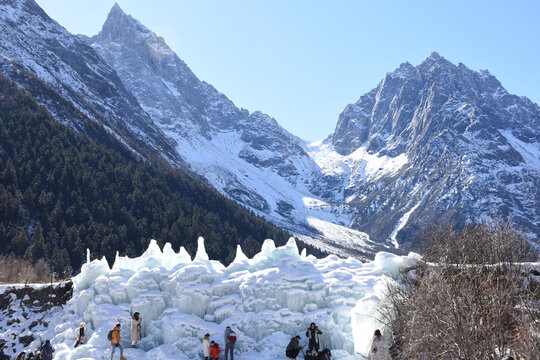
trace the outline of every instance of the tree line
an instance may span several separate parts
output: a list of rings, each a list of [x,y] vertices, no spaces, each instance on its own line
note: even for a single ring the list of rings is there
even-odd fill
[[[160,245],[170,242],[177,251],[183,245],[190,254],[196,253],[196,239],[203,235],[209,257],[228,263],[234,259],[237,244],[241,245],[246,255],[252,256],[258,252],[264,239],[270,238],[283,245],[291,235],[220,194],[193,175],[164,165],[143,160],[125,147],[102,127],[74,111],[74,116],[80,117],[95,140],[90,139],[57,122],[44,107],[38,105],[34,99],[6,78],[0,75],[0,254],[23,258],[32,263],[44,258],[53,271],[61,274],[79,269],[85,259],[86,247],[95,255],[106,256],[111,263],[116,252],[130,256],[139,256],[146,248],[151,238],[156,239]],[[321,255],[319,251],[304,244],[312,254]]]

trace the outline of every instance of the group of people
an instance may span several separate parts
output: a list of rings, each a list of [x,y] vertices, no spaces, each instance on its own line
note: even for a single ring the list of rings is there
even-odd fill
[[[42,345],[39,349],[35,349],[32,353],[32,351],[25,352],[27,351],[20,352],[15,359],[18,360],[26,360],[30,359],[41,360],[52,360],[54,350],[50,344],[50,340],[46,340],[45,344]]]
[[[319,330],[315,323],[311,323],[309,327],[306,332],[306,336],[308,340],[308,349],[305,354],[304,359],[307,360],[331,360],[332,355],[330,349],[324,349],[319,352],[320,344],[320,340],[319,336],[322,335],[322,331]],[[298,335],[293,337],[289,343],[286,348],[285,354],[288,359],[294,360],[298,356],[300,352],[305,346],[300,344],[301,337]]]
[[[401,342],[396,332],[392,332],[392,341],[391,345],[387,349],[386,343],[379,329],[376,329],[374,333],[371,343],[368,359],[371,360],[386,360],[389,358],[394,359],[398,359],[401,352]]]
[[[121,343],[121,339],[120,334],[121,324],[117,323],[113,329],[108,332],[108,338],[111,343],[111,354],[110,359],[112,360],[117,348],[119,349],[120,353],[120,359],[124,358],[123,357],[123,352],[124,348]],[[136,343],[141,340],[141,326],[142,318],[139,312],[135,312],[131,319],[131,348],[136,348]]]
[[[401,341],[395,332],[392,333],[392,343],[388,348],[379,328],[374,333],[371,343],[368,360],[377,360],[398,359],[401,351]],[[311,323],[305,334],[308,340],[308,348],[304,356],[304,360],[331,360],[332,356],[331,351],[326,348],[320,351],[320,337],[323,333],[318,328],[315,323]],[[54,351],[48,339],[45,344],[33,352],[21,352],[16,358],[16,360],[25,360],[29,359],[44,360],[52,360]],[[221,350],[218,343],[210,340],[210,334],[206,334],[202,340],[204,359],[209,360],[219,359]],[[238,336],[228,325],[224,333],[225,352],[224,357],[225,360],[234,360],[234,351]],[[123,354],[124,347],[122,346],[120,334],[121,324],[117,323],[113,329],[109,331],[108,338],[111,343],[111,352],[110,359],[112,360],[117,348],[120,350],[120,360],[124,359]],[[142,318],[139,312],[135,312],[131,319],[131,347],[136,349],[136,343],[141,340],[141,326]],[[300,344],[301,337],[298,335],[293,337],[287,346],[285,353],[287,358],[291,360],[295,360],[301,351],[305,346]],[[76,341],[74,345],[75,348],[85,343],[87,334],[85,322],[82,322],[76,332]]]
[[[221,350],[218,343],[210,340],[210,334],[206,333],[202,341],[203,343],[203,352],[205,360],[214,359],[219,359]],[[225,354],[224,356],[225,360],[229,359],[234,360],[234,350],[238,337],[234,331],[232,330],[230,326],[227,326],[224,334]]]

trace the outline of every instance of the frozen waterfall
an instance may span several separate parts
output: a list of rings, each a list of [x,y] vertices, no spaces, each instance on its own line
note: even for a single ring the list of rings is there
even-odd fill
[[[125,355],[128,359],[202,359],[202,338],[206,332],[223,347],[223,333],[226,326],[231,326],[239,336],[235,352],[237,360],[258,359],[285,359],[284,350],[291,337],[298,334],[302,337],[301,344],[306,344],[305,332],[310,322],[315,322],[324,333],[321,337],[322,346],[332,349],[334,359],[360,359],[356,352],[366,353],[373,330],[381,326],[376,319],[376,307],[380,300],[384,283],[397,274],[400,269],[413,265],[419,255],[399,256],[380,252],[372,262],[364,263],[354,259],[342,259],[333,255],[320,259],[299,252],[295,240],[291,238],[285,246],[276,247],[272,240],[265,240],[260,253],[248,260],[239,246],[234,262],[227,267],[217,261],[209,260],[204,248],[204,241],[200,237],[198,251],[193,261],[183,247],[177,254],[168,243],[161,249],[153,239],[146,252],[139,258],[117,257],[111,269],[105,259],[88,261],[74,280],[74,295],[57,318],[52,320],[47,334],[41,334],[51,339],[56,349],[55,359],[109,359],[110,349],[107,333],[118,322],[122,324],[122,342],[126,348]],[[138,343],[139,349],[130,349],[130,317],[137,310],[142,316],[142,340]],[[87,322],[89,334],[87,343],[73,350],[75,331],[81,321]]]

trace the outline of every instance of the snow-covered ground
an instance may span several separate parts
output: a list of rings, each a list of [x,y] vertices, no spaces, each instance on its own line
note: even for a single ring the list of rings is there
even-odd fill
[[[284,350],[290,339],[297,334],[302,337],[301,344],[306,344],[305,330],[311,322],[315,322],[323,333],[321,338],[322,346],[332,349],[334,359],[361,359],[357,352],[366,353],[374,329],[382,326],[377,320],[376,307],[380,301],[384,284],[398,274],[398,270],[414,264],[419,255],[399,256],[388,253],[378,253],[374,261],[365,264],[353,258],[343,259],[333,255],[320,260],[299,251],[293,238],[285,246],[276,248],[272,240],[266,240],[260,253],[248,260],[239,247],[235,261],[227,267],[216,261],[209,260],[201,237],[196,257],[192,260],[184,248],[175,253],[168,243],[161,250],[155,241],[151,242],[147,251],[139,258],[117,257],[112,269],[104,259],[88,261],[74,280],[73,298],[63,307],[51,312],[48,327],[32,334],[37,338],[28,348],[36,348],[42,339],[50,339],[55,349],[55,359],[110,359],[110,347],[106,334],[118,322],[122,324],[122,343],[126,349],[124,355],[129,359],[202,359],[202,339],[205,333],[211,333],[211,339],[223,346],[223,334],[226,326],[231,326],[239,335],[235,353],[237,359],[285,359]],[[137,349],[130,349],[130,316],[137,311],[142,315],[142,338]],[[75,331],[81,321],[86,322],[89,334],[87,344],[74,349]]]

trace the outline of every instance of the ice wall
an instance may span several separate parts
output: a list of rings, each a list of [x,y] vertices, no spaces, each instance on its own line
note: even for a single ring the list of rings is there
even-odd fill
[[[183,247],[177,254],[168,243],[161,250],[155,241],[151,241],[148,250],[140,257],[132,259],[117,255],[114,265],[110,269],[105,259],[88,262],[74,279],[74,294],[54,328],[54,333],[48,334],[57,349],[55,359],[108,358],[110,349],[106,334],[118,321],[122,324],[122,343],[129,348],[130,316],[136,311],[141,312],[143,337],[137,349],[126,349],[127,359],[203,359],[201,340],[205,333],[222,345],[225,326],[231,326],[239,336],[236,349],[237,359],[284,359],[284,349],[291,337],[299,333],[306,345],[305,331],[311,322],[315,322],[324,333],[321,337],[322,346],[332,349],[334,359],[359,359],[357,352],[366,353],[374,329],[380,326],[376,318],[376,308],[381,298],[383,284],[397,274],[399,270],[414,263],[417,254],[402,257],[386,253],[379,253],[373,262],[362,263],[354,259],[342,259],[333,255],[320,260],[299,251],[293,238],[284,246],[276,248],[273,240],[265,240],[260,253],[249,260],[238,247],[236,260],[227,267],[216,261],[209,260],[201,237],[197,254],[193,261]],[[88,324],[89,342],[73,350],[74,331],[81,320]]]

